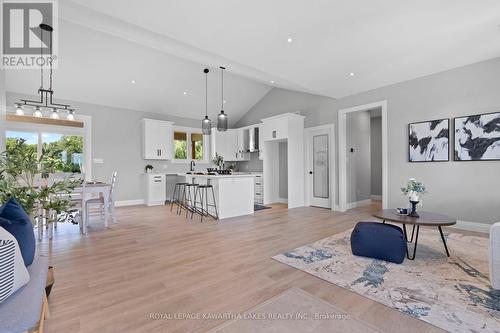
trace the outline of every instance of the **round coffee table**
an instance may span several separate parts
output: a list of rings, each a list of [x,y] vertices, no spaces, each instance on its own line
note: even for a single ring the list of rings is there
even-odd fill
[[[416,252],[420,226],[431,227],[438,227],[448,258],[450,255],[442,229],[443,226],[448,226],[455,225],[457,220],[441,214],[422,211],[418,212],[419,216],[418,218],[405,215],[398,214],[396,209],[384,209],[373,214],[374,217],[381,219],[384,223],[387,221],[402,224],[406,242],[409,243],[413,243],[414,233],[415,235],[415,242],[413,252],[413,256],[410,257],[407,245],[407,258],[414,261]],[[409,241],[408,238],[406,228],[406,224],[413,225],[411,238]],[[415,233],[415,226],[417,230]]]

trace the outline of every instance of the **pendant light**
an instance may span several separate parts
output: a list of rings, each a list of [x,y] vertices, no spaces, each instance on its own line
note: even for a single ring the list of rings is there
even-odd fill
[[[205,117],[202,121],[202,131],[203,135],[211,135],[211,121],[208,117],[208,77],[209,69],[205,68],[207,69],[204,69],[205,77],[206,98],[205,109]]]
[[[227,116],[224,112],[224,80],[223,82],[224,70],[227,68],[220,66],[221,72],[221,113],[218,115],[217,128],[218,131],[227,131],[228,127],[228,120]]]

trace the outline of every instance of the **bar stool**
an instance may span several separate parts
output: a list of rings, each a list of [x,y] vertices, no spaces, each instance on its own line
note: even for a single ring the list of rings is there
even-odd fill
[[[209,184],[203,185],[199,185],[196,189],[194,202],[194,206],[196,213],[200,214],[201,222],[203,221],[203,216],[210,216],[217,220],[218,220],[218,213],[216,200],[213,185]],[[208,197],[209,193],[208,192],[210,188],[212,193],[213,204],[209,204]],[[209,207],[213,207],[215,210],[215,215],[210,214]],[[197,204],[200,204],[201,209],[197,209]],[[200,201],[196,201],[199,196]],[[193,216],[193,211],[191,216]]]
[[[174,205],[174,203],[177,207],[177,214],[179,214],[179,209],[182,207],[183,203],[182,201],[185,194],[185,186],[189,184],[185,182],[179,182],[175,184],[172,196],[171,203],[171,213]]]
[[[188,217],[188,213],[191,212],[191,218],[192,220],[194,209],[195,211],[195,197],[199,184],[193,183],[189,183],[185,185],[185,193],[183,203],[184,201],[184,207],[186,210],[186,218]]]

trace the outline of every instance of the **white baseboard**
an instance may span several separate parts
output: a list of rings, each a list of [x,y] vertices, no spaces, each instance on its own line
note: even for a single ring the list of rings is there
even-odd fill
[[[116,207],[133,206],[138,205],[142,205],[144,204],[144,200],[142,199],[138,199],[136,200],[129,200],[115,201],[115,205]]]
[[[354,202],[347,203],[346,207],[347,209],[351,209],[364,206],[370,205],[372,202],[372,200],[371,199],[367,199],[365,200]]]
[[[371,199],[373,200],[382,201],[382,195],[371,195]]]
[[[276,202],[281,203],[288,203],[288,199],[284,198],[278,198]]]
[[[487,233],[489,234],[491,226],[491,224],[473,222],[463,221],[458,220],[456,225],[450,226],[450,228],[453,228],[463,230],[478,232]]]

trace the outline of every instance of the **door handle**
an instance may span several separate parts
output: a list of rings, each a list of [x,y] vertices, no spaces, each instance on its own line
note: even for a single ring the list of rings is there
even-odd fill
[[[313,173],[313,171],[309,171],[309,174],[312,175]]]

